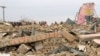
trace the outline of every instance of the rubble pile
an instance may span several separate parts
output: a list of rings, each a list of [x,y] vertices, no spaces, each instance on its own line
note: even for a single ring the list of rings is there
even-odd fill
[[[99,30],[100,26],[96,27],[96,32],[95,30],[94,32],[95,29],[91,29],[93,28],[93,25],[89,24],[91,25],[77,25],[74,23],[75,24],[67,23],[63,22],[59,23],[56,22],[51,24],[52,25],[47,25],[47,22],[43,21],[44,22],[35,23],[37,22],[32,23],[28,22],[1,22],[0,25],[0,52],[2,53],[6,53],[11,55],[9,56],[100,56],[100,47],[99,43],[100,41],[99,39],[100,35]]]

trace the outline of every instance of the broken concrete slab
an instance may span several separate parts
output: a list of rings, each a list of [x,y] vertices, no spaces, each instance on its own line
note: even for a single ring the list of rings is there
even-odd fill
[[[66,31],[62,31],[62,36],[68,40],[69,42],[73,42],[76,38],[75,36]]]
[[[25,54],[29,49],[30,51],[31,47],[24,44],[21,44],[17,50],[18,54],[19,53]]]
[[[4,41],[0,43],[0,45],[1,43],[0,48],[8,46],[16,45],[25,43],[29,43],[43,40],[51,38],[60,37],[62,35],[60,33],[56,32],[50,32],[52,33],[39,34],[33,36],[29,36],[16,38],[10,39],[5,41],[4,39]],[[10,44],[5,44],[5,43],[9,43]],[[2,46],[2,44],[3,44],[3,45]]]
[[[0,46],[0,48],[8,46],[21,44],[24,43],[29,43],[43,40],[50,38],[61,37],[62,34],[62,37],[66,38],[69,42],[73,42],[76,38],[75,36],[66,31],[61,31],[61,33],[57,32],[46,33],[44,34],[40,34],[32,36],[22,37],[12,39],[2,42],[3,43],[0,43],[5,45]],[[9,44],[5,44],[6,41],[6,43],[10,43]]]
[[[95,44],[100,44],[100,39],[93,39],[93,42],[97,43]]]
[[[91,39],[96,38],[100,38],[100,33],[95,33],[93,34],[89,34],[83,35],[79,35],[77,36],[81,39]]]
[[[38,50],[42,49],[43,47],[43,46],[42,42],[36,42],[35,45],[35,49]]]

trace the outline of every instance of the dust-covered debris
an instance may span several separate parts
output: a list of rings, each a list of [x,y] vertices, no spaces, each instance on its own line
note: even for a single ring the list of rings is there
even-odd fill
[[[0,55],[3,56],[3,55],[18,56],[76,56],[74,55],[81,56],[99,56],[100,54],[100,50],[99,50],[100,48],[99,41],[98,37],[99,39],[99,31],[95,32],[92,30],[91,29],[91,25],[80,25],[82,26],[74,24],[73,25],[71,24],[72,25],[63,22],[59,23],[54,23],[50,25],[47,25],[47,22],[43,22],[45,21],[39,23],[35,22],[34,25],[34,30],[35,34],[33,36],[32,33],[32,26],[30,22],[25,23],[19,22],[15,23],[17,22],[8,23],[11,24],[11,25],[0,24],[0,53],[1,51]],[[99,27],[100,26],[96,27],[99,28]],[[93,36],[90,35],[94,34],[93,35]],[[84,37],[85,35],[85,39]],[[86,37],[87,36],[89,37]]]

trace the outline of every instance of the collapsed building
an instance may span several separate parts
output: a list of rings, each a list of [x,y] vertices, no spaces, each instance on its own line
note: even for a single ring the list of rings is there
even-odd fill
[[[46,21],[40,22],[39,23],[35,22],[35,21],[31,23],[32,22],[1,22],[0,25],[0,52],[3,53],[9,53],[10,55],[11,56],[100,56],[100,32],[99,34],[100,30],[100,26],[98,21],[98,24],[96,20],[96,22],[97,24],[94,23],[90,24],[82,25],[78,25],[74,22],[69,19],[65,22],[58,23],[56,22],[50,25],[49,24],[48,26]],[[95,29],[92,29],[93,28]]]

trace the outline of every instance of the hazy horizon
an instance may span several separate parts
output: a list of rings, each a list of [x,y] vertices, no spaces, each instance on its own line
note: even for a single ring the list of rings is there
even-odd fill
[[[72,1],[74,0],[0,0],[0,6],[2,6],[2,5],[7,7],[5,10],[5,17],[7,21],[17,21],[22,19],[20,18],[27,18],[31,20],[42,21],[46,21],[50,23],[55,21],[59,22],[60,21],[64,21],[68,18],[70,18],[74,20],[75,18],[76,13],[78,12],[81,5],[86,2],[94,2],[95,4],[95,9],[98,15],[100,15],[100,9],[99,11],[100,7],[99,7],[100,5],[99,0],[81,0],[83,1],[77,0]],[[0,8],[0,21],[2,18],[2,8]]]

